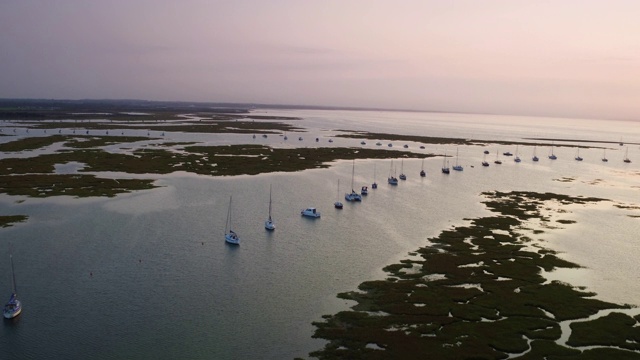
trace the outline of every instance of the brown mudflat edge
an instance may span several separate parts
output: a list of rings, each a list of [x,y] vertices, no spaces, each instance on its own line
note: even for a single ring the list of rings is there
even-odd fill
[[[591,321],[587,330],[572,332],[571,343],[582,346],[595,345],[614,346],[581,351],[555,343],[561,336],[560,321],[585,318],[602,309],[617,309],[627,307],[594,299],[594,295],[560,282],[547,283],[539,271],[579,266],[556,257],[553,251],[540,248],[536,252],[526,245],[531,239],[520,234],[529,219],[545,219],[542,211],[548,202],[563,204],[599,202],[604,199],[575,197],[550,193],[520,192],[484,192],[486,206],[496,215],[473,219],[470,224],[444,231],[437,237],[429,240],[432,245],[417,250],[422,259],[413,258],[385,267],[388,279],[361,283],[357,291],[342,293],[337,296],[357,302],[351,310],[323,316],[323,321],[313,323],[316,327],[314,337],[328,340],[327,346],[309,355],[322,359],[425,359],[505,358],[510,354],[528,352],[526,357],[539,359],[562,355],[567,359],[608,358],[640,358],[640,353],[628,352],[638,350],[637,343],[626,339],[638,337],[637,325],[640,319],[621,314],[599,321]]]

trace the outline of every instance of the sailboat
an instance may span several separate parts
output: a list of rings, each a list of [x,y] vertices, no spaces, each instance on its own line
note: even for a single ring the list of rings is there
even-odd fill
[[[489,151],[485,151],[485,154],[484,152],[483,157],[482,166],[487,167],[489,166],[489,164],[486,160],[486,155],[488,152]]]
[[[352,173],[352,180],[351,185],[352,189],[351,193],[346,193],[345,196],[345,200],[350,201],[361,201],[362,199],[361,195],[354,191],[354,181],[355,163],[355,159],[353,160]]]
[[[392,160],[388,179],[388,183],[391,185],[398,185],[398,179],[394,176],[395,174],[392,175],[393,165],[393,160]]]
[[[496,164],[502,164],[502,162],[499,158],[499,152],[497,149],[496,154],[496,160],[493,162]]]
[[[232,201],[232,196],[230,196],[230,200],[228,210],[227,218],[225,228],[225,240],[227,243],[235,245],[239,245],[240,240],[236,233],[230,228],[232,228],[231,223]]]
[[[267,220],[265,223],[265,228],[268,230],[275,230],[275,223],[273,222],[271,214],[272,210],[272,195],[271,197],[272,191],[271,186],[270,184],[270,188],[269,207],[269,215]]]
[[[401,159],[401,175],[400,173],[399,177],[401,180],[406,180],[406,176],[403,171],[403,159]]]
[[[532,161],[536,162],[540,160],[539,159],[536,154],[536,146],[534,146],[533,157],[532,156]]]
[[[22,309],[21,302],[17,299],[16,284],[12,255],[10,252],[10,259],[12,275],[12,293],[9,300],[5,305],[3,311],[3,316],[7,319],[11,319],[17,317],[21,313]]]
[[[422,160],[422,165],[421,169],[420,174],[421,177],[425,177],[426,176],[426,172],[424,170],[424,157]]]
[[[335,208],[340,209],[344,208],[343,207],[343,203],[339,201],[340,193],[339,183],[339,179],[338,178],[338,183],[337,198],[336,202],[334,204]]]
[[[374,189],[377,189],[376,176],[376,165],[374,162],[374,181],[371,186],[373,190]]]
[[[553,143],[551,146],[551,154],[549,154],[549,159],[554,160],[556,160],[558,157],[553,152]]]
[[[459,171],[463,171],[463,167],[462,166],[458,164],[458,149],[456,149],[456,164],[453,166],[453,170]]]
[[[608,162],[608,159],[606,157],[606,149],[603,149],[603,156],[601,160],[603,161],[601,162]]]
[[[522,161],[521,160],[519,157],[519,150],[518,152],[519,148],[517,144],[516,146],[516,150],[515,154],[514,161],[518,163]]]
[[[446,152],[446,150],[443,158],[442,173],[447,174],[451,173],[450,172],[449,166],[447,158]]]
[[[623,161],[626,163],[631,163],[631,161],[628,157],[628,147],[627,145],[625,152],[625,156]]]
[[[584,158],[580,157],[579,152],[579,148],[577,148],[576,153],[575,160],[578,161],[583,161],[583,159]]]

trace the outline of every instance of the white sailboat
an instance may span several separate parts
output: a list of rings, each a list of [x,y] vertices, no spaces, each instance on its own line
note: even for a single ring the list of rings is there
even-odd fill
[[[346,193],[345,196],[345,200],[352,202],[357,201],[361,201],[362,199],[361,195],[354,191],[354,181],[355,163],[355,159],[353,160],[352,173],[352,180],[351,185],[352,189],[351,193]]]
[[[337,193],[337,199],[335,203],[334,204],[335,208],[340,209],[344,208],[343,207],[343,203],[339,201],[340,195],[340,189],[339,185],[340,185],[339,179],[338,178]]]
[[[401,159],[401,172],[399,176],[400,179],[402,180],[406,180],[406,176],[403,171],[403,159]]]
[[[270,184],[270,188],[269,207],[269,213],[268,218],[265,222],[265,228],[268,230],[275,230],[275,224],[272,219],[272,188]]]
[[[10,252],[10,259],[12,275],[12,293],[9,300],[5,305],[3,311],[3,316],[7,319],[11,319],[17,317],[21,313],[22,309],[21,302],[17,299],[17,295],[15,275],[12,255]]]
[[[237,245],[239,245],[240,240],[238,236],[232,229],[232,221],[231,217],[232,209],[232,196],[230,196],[230,200],[228,210],[227,218],[225,228],[225,241],[230,244]]]
[[[458,163],[458,148],[456,148],[456,162],[454,166],[452,168],[457,171],[463,171],[463,167]]]
[[[388,183],[391,185],[398,185],[398,179],[394,176],[395,174],[396,173],[392,174],[392,172],[394,169],[393,164],[393,160],[391,160],[391,165],[388,179]]]

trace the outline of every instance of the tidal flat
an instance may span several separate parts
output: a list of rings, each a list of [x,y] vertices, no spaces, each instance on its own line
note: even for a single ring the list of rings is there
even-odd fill
[[[443,231],[438,237],[430,239],[430,245],[415,251],[421,259],[409,259],[386,267],[387,279],[361,283],[358,290],[339,294],[339,298],[356,301],[351,310],[324,316],[324,321],[313,323],[317,328],[314,337],[330,341],[324,348],[309,355],[322,359],[425,359],[498,359],[516,356],[525,359],[559,358],[566,359],[595,359],[599,358],[640,359],[640,314],[633,317],[622,311],[631,307],[597,300],[594,294],[558,281],[547,281],[541,274],[561,268],[574,268],[580,265],[560,259],[553,251],[542,248],[533,251],[527,244],[533,240],[521,233],[530,219],[550,220],[541,211],[550,202],[556,205],[585,204],[606,201],[598,198],[575,197],[557,194],[513,191],[485,193],[485,204],[495,215],[472,219],[470,224]],[[571,325],[571,333],[567,344],[560,344],[563,322],[588,318],[605,309],[613,309],[609,315]]]

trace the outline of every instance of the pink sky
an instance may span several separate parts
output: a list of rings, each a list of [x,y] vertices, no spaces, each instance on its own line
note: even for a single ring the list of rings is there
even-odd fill
[[[640,119],[640,1],[558,0],[554,1],[482,0],[456,1],[309,1],[287,0],[262,1],[134,0],[130,1],[22,0],[0,2],[0,98],[134,98],[138,99],[316,105],[609,118]]]

